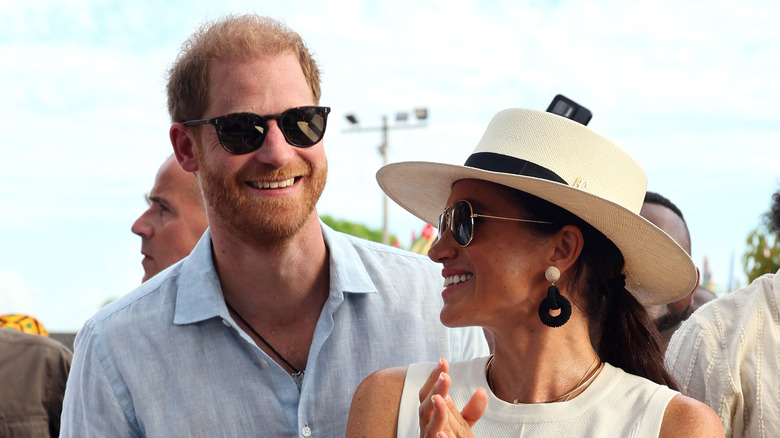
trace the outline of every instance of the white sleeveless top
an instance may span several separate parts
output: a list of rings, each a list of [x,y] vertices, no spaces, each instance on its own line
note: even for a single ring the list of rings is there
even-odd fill
[[[452,384],[449,394],[457,406],[461,409],[479,386],[487,389],[489,400],[485,415],[472,427],[476,437],[489,437],[493,436],[557,438],[572,437],[658,437],[665,409],[669,402],[678,392],[605,363],[601,372],[581,394],[566,402],[530,404],[513,404],[500,400],[490,391],[486,380],[485,369],[489,356],[451,364],[450,373]],[[433,369],[435,363],[419,363],[408,366],[400,407],[398,422],[398,437],[419,437],[418,411],[419,405],[419,390]]]

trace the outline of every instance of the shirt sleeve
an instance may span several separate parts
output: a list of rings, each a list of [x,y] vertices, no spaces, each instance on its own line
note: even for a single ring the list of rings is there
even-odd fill
[[[731,436],[735,428],[734,422],[738,412],[743,412],[744,408],[743,394],[733,375],[728,355],[736,353],[728,348],[723,334],[716,323],[711,322],[716,312],[703,314],[697,313],[687,320],[673,335],[668,346],[665,359],[666,365],[678,384],[681,393],[707,404],[717,413],[721,420],[727,437]]]
[[[453,357],[447,358],[450,362],[456,362],[469,360],[478,357],[483,357],[490,354],[486,338],[481,327],[467,327],[463,328],[452,328],[448,330],[451,345],[456,346],[451,353]]]
[[[101,341],[99,335],[90,326],[85,326],[76,337],[73,359],[64,399],[60,437],[82,438],[97,437],[142,437],[139,428],[133,424],[132,406],[128,403],[123,407],[117,393],[127,392],[106,354],[101,354]],[[123,398],[129,401],[129,396]]]

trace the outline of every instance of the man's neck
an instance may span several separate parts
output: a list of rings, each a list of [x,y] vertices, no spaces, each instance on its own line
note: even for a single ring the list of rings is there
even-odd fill
[[[254,343],[291,374],[296,370],[305,370],[316,324],[329,293],[329,256],[316,214],[292,239],[280,245],[256,246],[233,236],[221,229],[212,227],[213,256],[225,300],[238,315],[233,315],[245,332],[254,339]]]
[[[318,316],[329,290],[329,272],[328,253],[319,223],[315,215],[313,220],[309,221],[291,238],[281,244],[257,246],[212,225],[212,237],[214,261],[225,298],[250,321],[260,317],[269,322],[279,319],[287,323],[290,319],[305,318],[305,314],[316,310]]]

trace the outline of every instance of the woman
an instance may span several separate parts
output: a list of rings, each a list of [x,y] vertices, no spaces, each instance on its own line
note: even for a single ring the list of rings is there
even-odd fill
[[[689,256],[672,239],[639,215],[646,188],[646,177],[640,166],[620,148],[583,125],[553,114],[525,109],[502,110],[491,122],[477,148],[463,166],[414,162],[387,165],[376,176],[384,191],[400,205],[429,223],[439,222],[439,238],[428,255],[443,266],[444,287],[441,320],[447,327],[481,325],[492,338],[494,355],[449,365],[443,358],[438,364],[413,364],[408,367],[381,370],[367,377],[354,394],[347,436],[528,436],[649,436],[724,436],[718,417],[706,405],[679,394],[664,365],[655,330],[642,305],[668,302],[687,295],[697,284],[697,273]]]

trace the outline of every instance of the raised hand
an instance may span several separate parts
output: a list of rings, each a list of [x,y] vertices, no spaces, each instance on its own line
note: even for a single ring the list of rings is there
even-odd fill
[[[452,382],[448,373],[449,365],[445,359],[441,359],[419,392],[420,402],[419,414],[420,432],[422,438],[469,437],[474,437],[471,428],[483,415],[487,406],[488,397],[485,388],[478,388],[460,412],[448,393]]]

